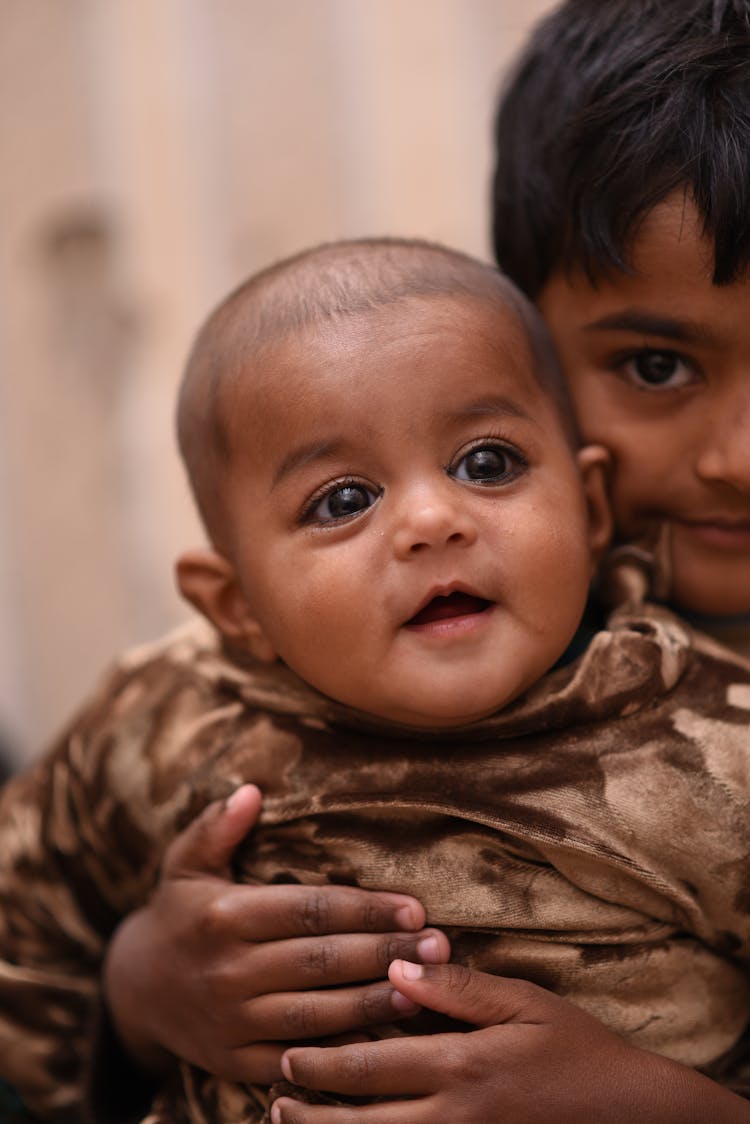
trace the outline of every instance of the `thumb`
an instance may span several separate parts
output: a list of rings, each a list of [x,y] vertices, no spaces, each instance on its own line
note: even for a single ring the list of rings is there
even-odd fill
[[[525,980],[493,976],[466,968],[457,964],[417,964],[402,960],[394,960],[390,966],[388,975],[391,983],[397,991],[419,1005],[479,1027],[484,1027],[511,1022],[548,1021],[541,1016],[547,1000],[553,1005],[559,1002],[556,996]]]
[[[162,870],[163,876],[175,878],[203,874],[224,878],[231,878],[230,863],[234,851],[239,843],[255,824],[259,816],[262,799],[261,792],[254,784],[239,786],[226,800],[217,800],[207,806],[198,817],[171,842],[165,853]]]

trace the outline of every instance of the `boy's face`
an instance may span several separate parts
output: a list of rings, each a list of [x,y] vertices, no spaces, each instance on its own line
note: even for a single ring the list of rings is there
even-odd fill
[[[584,439],[606,445],[613,455],[612,501],[618,537],[632,539],[665,525],[672,548],[672,600],[683,609],[710,614],[745,614],[750,612],[750,278],[720,287],[712,284],[713,246],[702,234],[695,206],[678,195],[652,209],[634,242],[633,274],[611,273],[592,285],[581,272],[553,275],[537,302],[555,339],[574,399]]]
[[[592,571],[592,550],[605,540],[610,522],[602,496],[602,449],[581,452],[581,473],[554,409],[531,373],[528,345],[512,314],[498,302],[435,297],[403,300],[388,307],[306,330],[266,349],[231,404],[232,465],[226,483],[229,556],[237,582],[228,632],[241,641],[258,624],[269,650],[320,691],[349,705],[390,720],[425,726],[462,724],[484,717],[524,690],[556,661],[577,629]],[[591,520],[581,475],[595,494]]]

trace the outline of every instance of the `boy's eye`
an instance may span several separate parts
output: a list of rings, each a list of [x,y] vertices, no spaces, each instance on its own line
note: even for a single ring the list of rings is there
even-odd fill
[[[638,386],[657,389],[677,389],[687,385],[694,380],[694,373],[686,362],[674,351],[646,349],[633,355],[622,364],[622,369],[628,379]]]
[[[314,500],[306,513],[308,517],[318,522],[328,522],[344,519],[358,514],[370,507],[378,499],[378,494],[363,484],[355,482],[347,482],[333,486],[323,495]]]
[[[449,472],[457,479],[482,484],[496,484],[510,481],[522,472],[526,464],[521,454],[507,446],[493,443],[478,445],[460,457]]]

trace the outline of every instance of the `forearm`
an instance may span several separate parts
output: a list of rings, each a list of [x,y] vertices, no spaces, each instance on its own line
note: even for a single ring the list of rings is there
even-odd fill
[[[630,1124],[637,1119],[640,1124],[719,1124],[748,1124],[750,1120],[750,1103],[707,1077],[690,1068],[642,1051],[633,1051],[631,1055],[623,1056],[621,1065],[612,1073],[612,1113],[607,1118],[608,1124]],[[581,1124],[586,1124],[586,1116],[581,1115]],[[594,1115],[590,1118],[592,1123],[600,1118]]]

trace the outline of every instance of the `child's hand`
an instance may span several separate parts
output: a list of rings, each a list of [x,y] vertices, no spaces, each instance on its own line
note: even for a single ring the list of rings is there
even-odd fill
[[[312,1090],[383,1100],[361,1106],[306,1105],[284,1096],[274,1103],[271,1114],[273,1124],[430,1124],[440,1121],[464,1124],[654,1124],[748,1124],[749,1104],[691,1070],[630,1046],[590,1016],[559,997],[525,981],[489,976],[454,965],[423,968],[398,962],[390,966],[390,981],[412,1001],[480,1027],[470,1032],[382,1040],[339,1047],[289,1049],[281,1066],[287,1079]]]
[[[262,798],[256,786],[245,785],[226,802],[214,802],[168,847],[160,881],[148,905],[127,917],[113,936],[105,968],[105,995],[117,1033],[132,1058],[146,1070],[160,1071],[174,1055],[227,1079],[268,1084],[281,1076],[280,1058],[286,1045],[296,1040],[338,1035],[413,1013],[418,1006],[398,992],[384,977],[394,956],[445,962],[450,954],[446,937],[436,930],[424,930],[424,908],[413,898],[340,886],[311,887],[299,885],[247,886],[232,883],[229,865],[233,850],[256,822]]]

